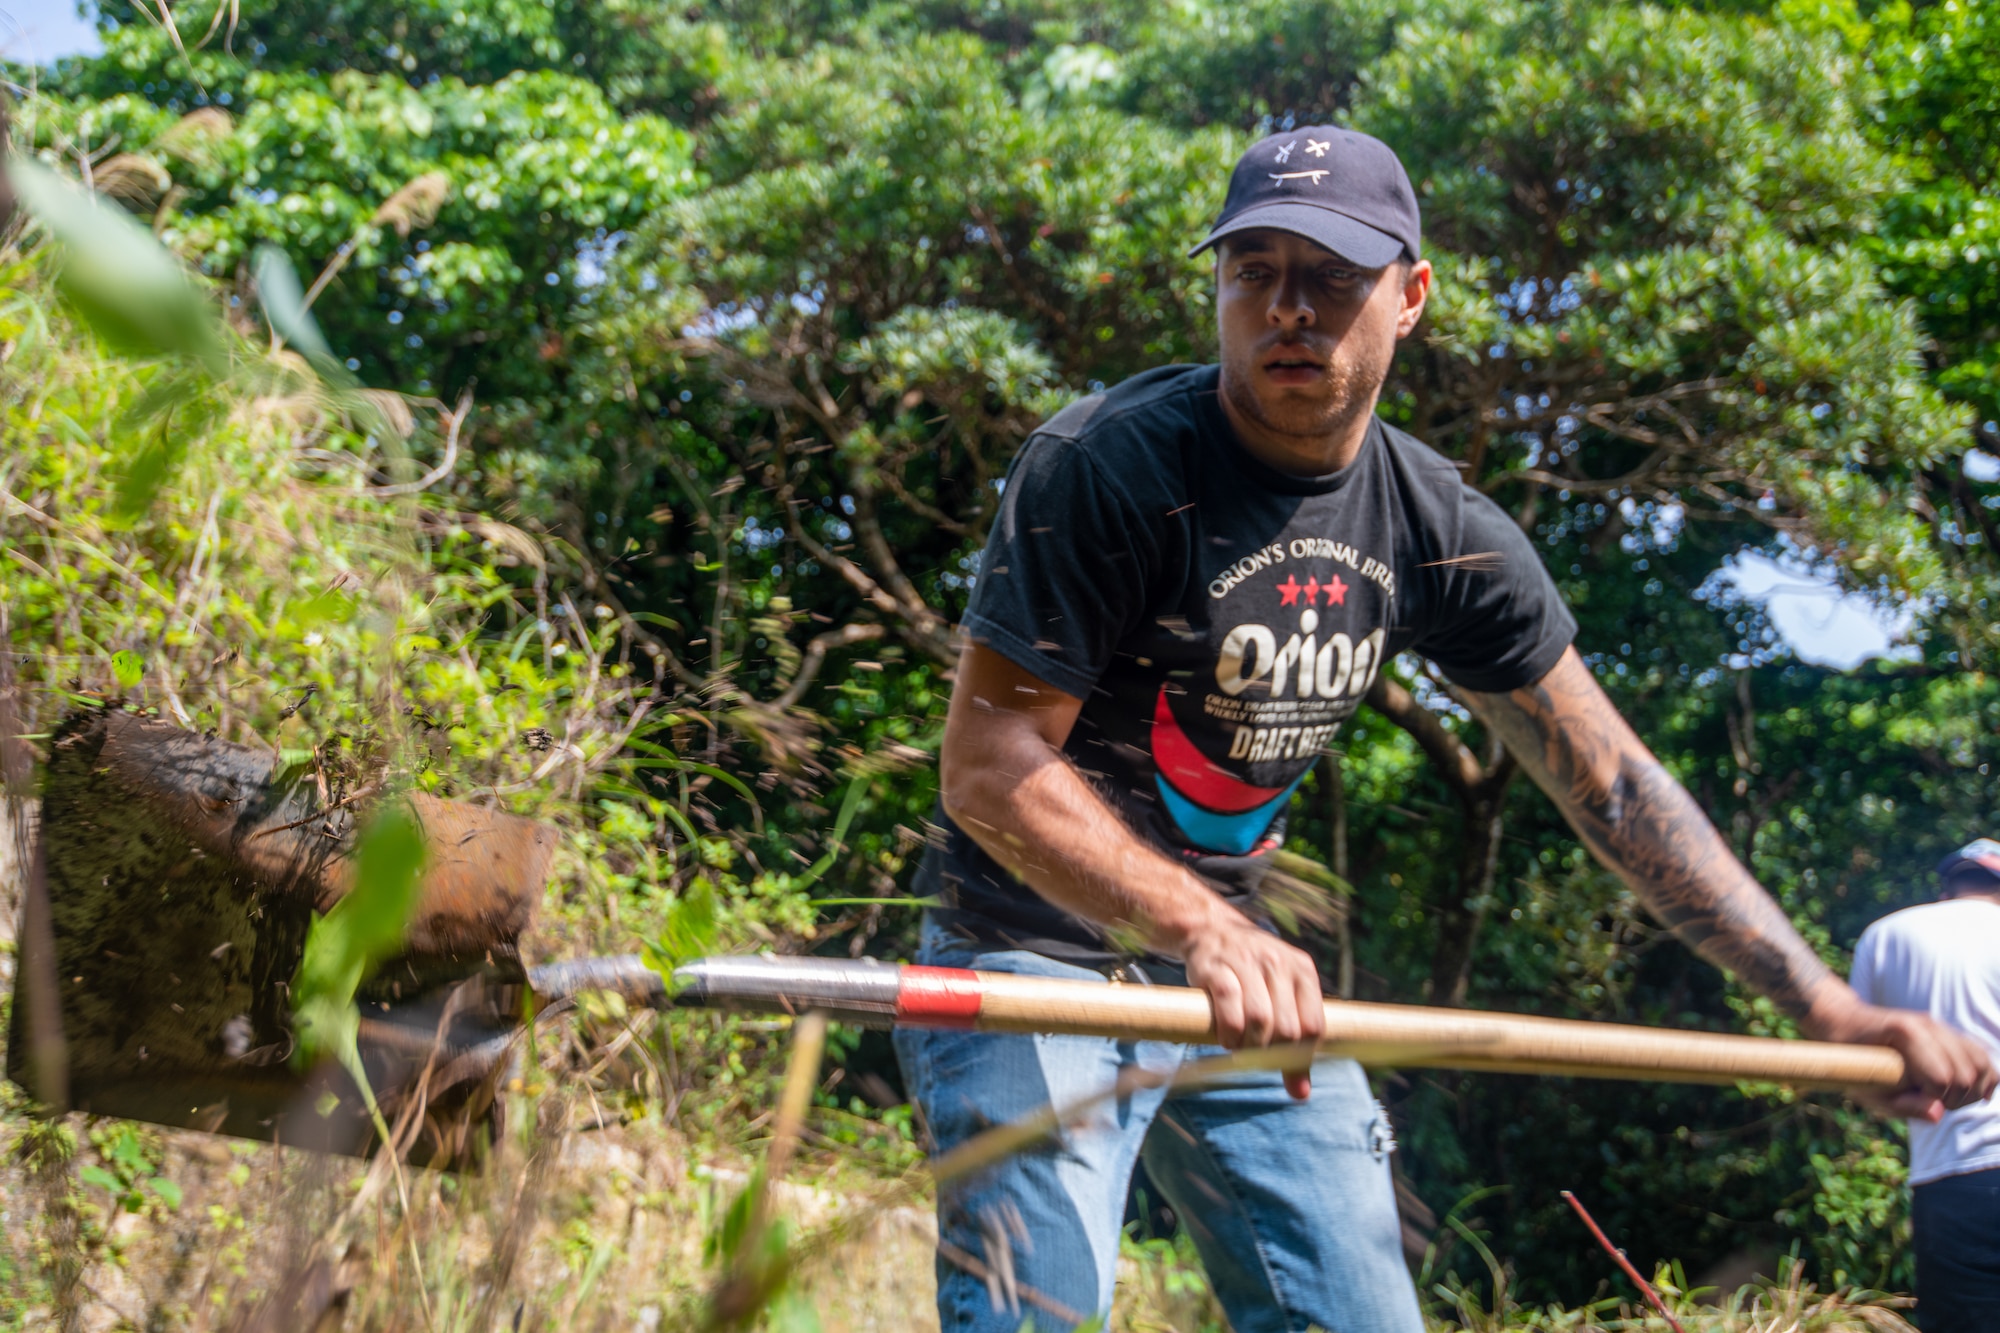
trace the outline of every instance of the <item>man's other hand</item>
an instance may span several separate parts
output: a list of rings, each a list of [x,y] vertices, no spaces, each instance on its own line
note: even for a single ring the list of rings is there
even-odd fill
[[[1854,1093],[1855,1099],[1881,1113],[1901,1118],[1936,1122],[1946,1113],[1991,1097],[2000,1078],[1983,1044],[1918,1012],[1872,1006],[1856,1001],[1842,1006],[1830,1020],[1813,1015],[1807,1026],[1825,1040],[1891,1046],[1905,1057],[1906,1085],[1892,1093],[1875,1090]]]
[[[1211,997],[1219,1042],[1228,1049],[1294,1044],[1315,1045],[1324,1032],[1325,1012],[1317,968],[1308,953],[1259,928],[1235,910],[1224,907],[1214,913],[1207,928],[1193,933],[1179,948],[1190,984],[1206,990]],[[1300,1066],[1284,1071],[1285,1086],[1292,1097],[1303,1101],[1310,1095],[1310,1054]]]

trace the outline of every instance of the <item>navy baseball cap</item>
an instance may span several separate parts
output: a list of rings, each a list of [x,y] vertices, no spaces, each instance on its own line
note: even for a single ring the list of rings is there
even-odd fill
[[[1981,869],[2000,878],[2000,842],[1980,837],[1946,856],[1938,864],[1936,871],[1941,880],[1948,880],[1957,872],[1968,867]]]
[[[1421,256],[1421,225],[1417,200],[1401,162],[1387,145],[1368,135],[1331,126],[1311,126],[1266,137],[1246,151],[1234,169],[1221,213],[1207,237],[1189,255],[1199,254],[1230,235],[1255,228],[1269,228],[1297,234],[1364,268],[1381,268],[1400,258],[1415,261]]]

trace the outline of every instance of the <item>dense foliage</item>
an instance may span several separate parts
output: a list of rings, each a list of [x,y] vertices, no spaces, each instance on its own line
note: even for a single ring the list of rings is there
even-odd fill
[[[1882,911],[1921,898],[1935,856],[1979,831],[2000,725],[1993,622],[2000,399],[2000,215],[1993,206],[2000,15],[1990,3],[1631,6],[1548,0],[1127,0],[1091,8],[1042,0],[732,0],[677,9],[499,0],[301,6],[249,0],[178,12],[176,33],[119,13],[102,57],[66,63],[16,113],[16,142],[121,201],[215,283],[240,331],[262,336],[250,287],[254,248],[275,243],[318,288],[313,314],[363,384],[476,405],[454,466],[426,492],[419,560],[448,580],[461,670],[416,697],[465,719],[452,745],[494,755],[524,726],[581,727],[576,660],[623,661],[662,730],[598,729],[676,767],[665,785],[605,760],[564,894],[613,933],[712,871],[754,927],[826,950],[900,952],[915,914],[879,904],[808,909],[796,875],[822,852],[841,782],[867,792],[832,875],[851,898],[893,897],[922,845],[957,618],[1009,454],[1044,413],[1095,384],[1212,351],[1206,269],[1186,258],[1241,147],[1268,127],[1334,117],[1394,143],[1419,187],[1440,283],[1432,313],[1397,363],[1384,411],[1450,455],[1532,533],[1582,621],[1580,645],[1615,698],[1831,961]],[[1339,936],[1313,941],[1358,994],[1705,1027],[1783,1026],[1653,926],[1417,662],[1299,795],[1293,847],[1337,866],[1356,887]],[[1897,1133],[1828,1098],[1405,1074],[1385,1080],[1414,1189],[1440,1214],[1490,1186],[1464,1213],[1534,1296],[1584,1298],[1601,1272],[1554,1193],[1573,1186],[1633,1253],[1703,1267],[1735,1251],[1806,1247],[1827,1280],[1907,1286]],[[1924,612],[1915,659],[1838,676],[1800,663],[1712,575],[1739,549],[1777,551]],[[270,429],[258,475],[329,472],[378,489],[404,477],[378,437],[302,422]],[[145,557],[169,573],[208,561],[199,506],[174,501]],[[64,656],[135,645],[49,623],[14,612]],[[895,1074],[872,1039],[849,1052],[855,1073]],[[352,645],[329,639],[313,668],[333,676]],[[441,457],[443,429],[412,437],[424,467]],[[491,718],[503,661],[521,689]],[[50,435],[38,474],[75,464]],[[60,478],[9,482],[17,495],[61,490]]]

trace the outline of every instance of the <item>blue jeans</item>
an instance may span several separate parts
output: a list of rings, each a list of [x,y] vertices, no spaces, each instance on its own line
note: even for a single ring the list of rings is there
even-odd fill
[[[1093,1105],[1044,1144],[944,1188],[939,1200],[938,1306],[943,1333],[1016,1333],[1028,1319],[1037,1330],[1062,1330],[1110,1308],[1128,1185],[1137,1159],[1189,1230],[1235,1333],[1423,1333],[1415,1289],[1403,1259],[1388,1156],[1393,1147],[1386,1119],[1355,1062],[1325,1058],[1314,1065],[1311,1100],[1293,1102],[1275,1072],[1241,1072],[1222,1082],[1176,1092],[1151,1087]],[[1104,1090],[1132,1065],[1169,1075],[1185,1061],[1221,1053],[1215,1048],[1075,1037],[910,1029],[896,1032],[898,1056],[940,1154],[992,1126],[1026,1117],[1048,1105],[1069,1106]],[[990,951],[926,925],[920,959],[925,964],[1104,982],[1098,973],[1025,951]]]

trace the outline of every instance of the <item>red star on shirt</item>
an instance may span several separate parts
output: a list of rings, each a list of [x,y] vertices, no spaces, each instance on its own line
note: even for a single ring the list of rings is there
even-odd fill
[[[1291,606],[1295,604],[1302,588],[1290,574],[1284,584],[1277,585],[1277,590],[1281,595],[1281,606]]]
[[[1316,604],[1316,598],[1322,586],[1316,577],[1310,577],[1304,587],[1305,598],[1310,606]]]
[[[1344,605],[1344,600],[1348,587],[1336,574],[1324,587],[1328,600],[1328,605]]]

